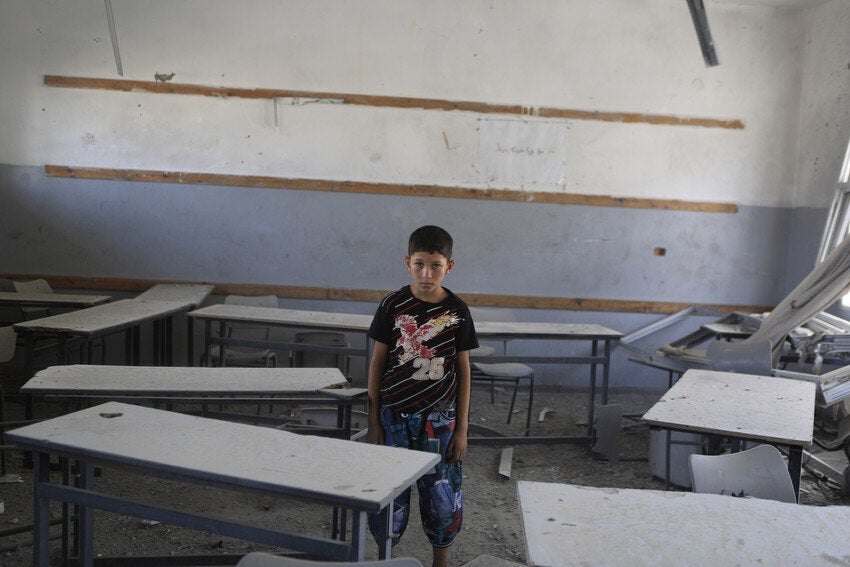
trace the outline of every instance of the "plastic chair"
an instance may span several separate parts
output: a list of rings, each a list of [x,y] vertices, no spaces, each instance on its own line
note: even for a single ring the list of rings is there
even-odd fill
[[[342,355],[332,352],[303,351],[295,350],[292,355],[292,366],[297,367],[324,368],[339,368],[347,380],[349,371],[349,355]],[[297,332],[294,337],[294,342],[298,344],[346,348],[349,346],[344,333],[328,331]]]
[[[530,428],[532,413],[534,390],[534,375],[533,370],[530,366],[520,363],[492,363],[472,362],[472,385],[486,383],[491,387],[491,403],[494,402],[495,385],[498,383],[513,390],[507,421],[510,425],[519,389],[528,389],[529,395],[526,423],[526,436],[530,435]],[[490,311],[471,309],[474,320],[495,320],[510,321],[514,320],[513,314],[508,310],[501,310],[497,313]],[[470,352],[470,357],[485,357],[494,355],[495,348],[484,345]],[[507,341],[503,341],[503,355],[507,350]]]
[[[38,279],[29,281],[14,281],[15,290],[19,293],[53,293],[53,290],[47,281],[43,279]],[[49,309],[45,307],[20,307],[24,320],[31,320],[46,317],[50,315]]]
[[[224,350],[224,366],[255,367],[276,367],[276,355],[273,350],[261,348],[237,346],[226,346]],[[227,323],[225,331],[226,337],[238,339],[268,341],[270,337],[271,327],[253,324],[233,323]],[[227,295],[224,300],[224,304],[260,307],[278,307],[278,299],[276,295],[253,296]],[[210,349],[210,356],[213,364],[222,365],[222,350],[220,345],[213,345]],[[203,354],[202,365],[205,358]]]
[[[780,452],[772,445],[763,444],[740,452],[717,455],[704,455],[694,454],[689,457],[689,467],[694,493],[721,494],[774,500],[790,503],[797,503],[797,498],[787,466]]]
[[[291,557],[255,552],[246,555],[237,563],[237,567],[423,567],[417,559],[408,557],[392,558],[384,560],[353,562],[345,562],[299,559]]]

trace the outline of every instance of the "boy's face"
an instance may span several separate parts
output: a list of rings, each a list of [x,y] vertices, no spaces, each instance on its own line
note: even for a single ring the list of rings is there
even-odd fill
[[[454,260],[449,260],[441,253],[430,253],[421,251],[404,258],[405,264],[412,277],[412,291],[415,297],[422,299],[442,300],[443,291],[441,283],[445,276],[450,272],[454,265]]]

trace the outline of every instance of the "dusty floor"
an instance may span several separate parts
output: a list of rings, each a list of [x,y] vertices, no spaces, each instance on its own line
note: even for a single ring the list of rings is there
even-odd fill
[[[516,496],[516,480],[560,482],[594,486],[663,489],[663,481],[653,477],[647,459],[649,447],[648,428],[625,419],[619,438],[621,462],[615,466],[592,456],[585,445],[515,445],[510,479],[498,475],[501,448],[473,444],[464,463],[465,520],[463,530],[450,552],[450,565],[463,565],[484,554],[525,564],[523,529]],[[167,503],[179,508],[201,511],[275,527],[287,525],[304,532],[329,535],[331,510],[299,502],[277,501],[230,493],[219,489],[181,485],[167,480],[138,478],[119,471],[105,470],[95,484],[106,491]],[[243,554],[250,551],[274,549],[201,532],[100,512],[96,514],[95,552],[102,556],[158,556],[203,554]],[[10,453],[10,474],[19,475],[22,482],[0,483],[0,498],[6,506],[0,520],[0,564],[4,567],[32,565],[31,533],[6,535],[7,530],[28,525],[32,519],[31,471],[23,468],[20,453]],[[579,393],[536,392],[532,435],[581,435],[586,414],[586,394]],[[521,434],[524,414],[516,412],[509,427],[504,422],[508,413],[509,395],[498,391],[494,405],[490,403],[489,390],[476,390],[473,395],[472,423],[496,429],[505,434]],[[848,505],[834,484],[805,475],[801,495],[802,503],[812,505]],[[393,555],[417,557],[424,565],[430,565],[430,550],[414,512],[409,528]],[[643,413],[659,396],[617,393],[610,400],[622,406],[625,413]],[[58,557],[59,543],[57,539],[50,544],[54,557]],[[542,423],[537,420],[542,409],[551,408]],[[43,405],[38,409],[43,416],[55,408]],[[367,560],[376,558],[375,547],[370,545]],[[16,404],[9,404],[10,413],[17,411]],[[59,517],[59,506],[54,504],[53,513]],[[524,412],[525,399],[519,400]]]

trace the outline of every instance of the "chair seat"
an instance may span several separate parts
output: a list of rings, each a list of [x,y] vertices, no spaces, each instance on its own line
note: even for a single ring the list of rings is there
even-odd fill
[[[492,346],[486,345],[482,345],[470,351],[469,353],[471,357],[483,357],[492,356],[495,354],[495,350]]]
[[[247,349],[243,350],[238,347],[230,347],[225,350],[226,357],[225,362],[230,365],[249,364],[254,364],[266,366],[270,364],[274,366],[276,356],[274,352],[270,350]],[[210,350],[213,360],[220,360],[220,347],[217,345],[213,345]]]
[[[474,368],[480,372],[489,376],[508,378],[521,378],[530,376],[534,373],[529,366],[521,363],[477,363],[473,363]]]

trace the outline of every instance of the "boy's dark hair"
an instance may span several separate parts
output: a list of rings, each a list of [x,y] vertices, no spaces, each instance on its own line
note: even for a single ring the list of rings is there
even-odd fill
[[[452,254],[453,241],[448,232],[438,226],[426,225],[415,230],[410,236],[408,246],[408,256],[412,255],[416,252],[439,253],[443,255],[447,260],[451,260]]]

